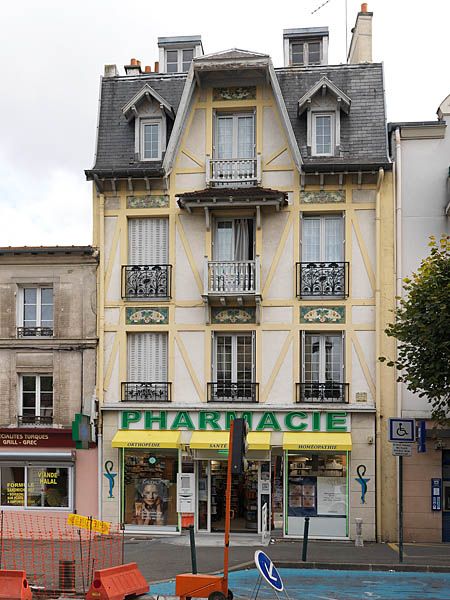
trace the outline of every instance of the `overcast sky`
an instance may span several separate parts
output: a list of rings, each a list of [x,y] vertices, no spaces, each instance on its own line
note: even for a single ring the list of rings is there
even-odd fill
[[[216,2],[176,0],[165,2],[145,0],[22,0],[1,3],[2,34],[0,44],[2,133],[0,137],[0,246],[15,245],[90,244],[92,235],[91,184],[85,181],[84,170],[93,164],[100,78],[104,64],[116,63],[122,73],[132,56],[151,66],[158,59],[157,36],[201,34],[205,53],[236,47],[270,54],[276,67],[282,65],[282,32],[284,28],[327,25],[330,30],[329,63],[334,64],[345,62],[346,0],[257,0]],[[436,108],[450,92],[448,49],[450,6],[449,0],[432,0],[422,3],[399,0],[372,0],[368,5],[373,14],[373,61],[384,61],[388,121],[436,120]],[[347,0],[348,40],[361,3]],[[317,13],[310,13],[325,3]]]

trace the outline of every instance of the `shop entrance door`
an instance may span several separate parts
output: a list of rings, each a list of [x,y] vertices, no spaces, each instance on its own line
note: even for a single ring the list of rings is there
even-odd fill
[[[442,503],[442,542],[450,542],[450,450],[443,450],[442,455],[442,496],[443,494]]]

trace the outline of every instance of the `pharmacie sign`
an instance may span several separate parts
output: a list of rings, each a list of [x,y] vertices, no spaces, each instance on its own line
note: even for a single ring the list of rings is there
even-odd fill
[[[224,431],[229,430],[231,421],[235,418],[245,418],[251,431],[342,432],[350,431],[350,418],[348,413],[340,411],[330,412],[315,412],[293,411],[289,412],[275,411],[180,411],[150,410],[144,411],[130,410],[119,412],[119,428],[127,430],[199,430]]]

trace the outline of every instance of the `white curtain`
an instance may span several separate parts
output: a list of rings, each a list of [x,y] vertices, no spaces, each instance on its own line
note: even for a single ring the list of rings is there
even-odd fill
[[[249,260],[249,234],[248,219],[236,219],[234,225],[235,225],[234,246],[234,261],[242,261]]]

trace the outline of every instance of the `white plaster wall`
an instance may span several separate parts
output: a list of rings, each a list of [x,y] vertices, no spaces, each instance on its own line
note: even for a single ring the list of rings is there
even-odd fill
[[[355,210],[354,213],[355,219],[357,219],[362,235],[365,248],[368,254],[373,273],[375,273],[376,265],[376,250],[375,227],[375,217],[376,215],[375,210]]]
[[[120,313],[120,309],[118,308],[106,308],[105,311],[105,323],[108,325],[113,325],[115,326],[119,324]]]
[[[352,323],[355,324],[368,324],[375,325],[375,306],[353,306],[351,315]]]
[[[294,276],[293,247],[293,225],[291,224],[281,256],[274,274],[269,288],[266,292],[264,297],[265,299],[276,298],[292,298],[294,294],[293,284]]]
[[[202,108],[197,108],[194,114],[191,126],[186,133],[183,144],[191,154],[203,162],[205,161],[206,125],[206,111]]]
[[[294,388],[292,379],[293,367],[293,340],[291,340],[285,357],[280,367],[278,374],[275,379],[272,387],[266,399],[267,403],[272,405],[284,405],[292,403],[294,395]]]
[[[205,245],[204,241],[206,228],[205,217],[203,213],[193,214],[188,215],[184,214],[179,214],[179,220],[181,224],[194,259],[196,267],[201,277],[202,277],[203,266],[205,251]]]
[[[205,321],[205,311],[204,307],[200,307],[196,308],[175,308],[175,322],[178,324],[183,324],[204,325]]]
[[[278,118],[276,117],[274,109],[270,107],[265,107],[263,110],[263,145],[262,143],[263,159],[266,161],[273,154],[283,149],[287,144],[286,137],[280,127]]]
[[[352,403],[356,401],[356,393],[362,392],[367,394],[367,404],[373,404],[375,399],[373,397],[367,380],[354,347],[352,343],[351,352],[351,372],[350,391],[351,396],[350,400]]]
[[[373,298],[374,292],[372,288],[362,256],[357,237],[352,226],[352,258],[350,266],[351,271],[350,275],[351,287],[351,296],[354,298],[368,299]]]
[[[206,383],[205,381],[204,364],[204,351],[205,345],[204,343],[205,335],[203,331],[180,331],[179,336],[186,350],[194,372],[201,386],[204,387]]]
[[[205,188],[205,173],[177,173],[175,179],[175,185],[176,193],[184,193],[184,192],[200,190]]]
[[[261,258],[261,285],[264,286],[278,246],[281,237],[284,230],[284,228],[289,217],[289,213],[266,212],[262,211],[262,246],[263,250]]]
[[[175,296],[177,300],[186,300],[201,301],[199,289],[189,262],[178,230],[176,230],[176,248],[175,277]]]
[[[292,323],[293,307],[262,307],[262,323],[281,324],[288,324]]]
[[[284,189],[292,189],[294,182],[294,175],[293,171],[264,171],[262,175],[262,186],[266,188],[286,190]]]
[[[263,388],[265,387],[270,377],[285,341],[289,333],[286,331],[261,331],[262,357],[262,372],[260,378],[260,383]],[[290,374],[290,379],[292,379],[292,370]]]
[[[182,355],[179,349],[177,342],[174,343],[174,357],[175,369],[173,387],[173,397],[177,404],[198,404],[201,400],[198,395],[195,387]]]

